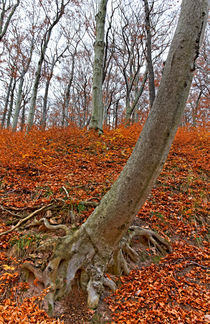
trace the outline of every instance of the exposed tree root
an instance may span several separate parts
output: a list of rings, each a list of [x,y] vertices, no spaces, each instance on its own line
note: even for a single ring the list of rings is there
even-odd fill
[[[114,291],[116,290],[116,283],[105,275],[106,271],[111,271],[115,274],[128,274],[130,270],[128,264],[127,258],[136,263],[140,255],[131,247],[132,239],[137,236],[140,242],[144,244],[155,247],[162,255],[171,251],[169,243],[164,240],[157,234],[152,231],[135,226],[131,226],[127,234],[120,242],[118,247],[114,252],[110,251],[109,255],[105,255],[103,252],[98,250],[87,233],[84,226],[72,234],[66,226],[62,224],[62,229],[66,231],[66,236],[56,239],[57,243],[52,258],[43,272],[34,267],[30,264],[24,262],[23,268],[26,272],[31,273],[45,288],[50,287],[50,291],[47,296],[49,310],[49,314],[53,314],[54,302],[62,297],[70,291],[73,284],[76,280],[82,289],[86,290],[88,294],[88,306],[96,309],[105,286]],[[46,227],[50,229],[57,229],[59,225],[56,226],[50,225],[46,219],[42,219]]]

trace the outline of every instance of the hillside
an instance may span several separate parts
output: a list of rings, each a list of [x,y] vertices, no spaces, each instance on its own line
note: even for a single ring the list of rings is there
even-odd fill
[[[65,129],[56,128],[43,131],[33,129],[27,136],[24,132],[13,133],[7,130],[0,130],[0,213],[1,233],[9,231],[6,235],[1,235],[0,250],[0,323],[80,323],[87,323],[92,319],[92,323],[156,323],[208,323],[210,319],[208,312],[207,284],[208,260],[207,214],[208,206],[208,132],[204,129],[194,129],[180,128],[178,132],[164,168],[143,208],[139,212],[134,222],[157,232],[171,242],[173,251],[164,257],[160,256],[154,247],[144,250],[134,242],[141,255],[139,264],[129,275],[118,278],[119,287],[115,294],[107,294],[96,312],[87,309],[84,301],[85,297],[74,292],[57,312],[57,319],[50,319],[41,308],[42,300],[32,296],[34,292],[40,292],[38,284],[34,282],[36,290],[23,283],[19,265],[27,260],[42,268],[50,254],[36,251],[41,241],[54,235],[63,235],[62,230],[54,233],[37,223],[43,216],[47,217],[51,225],[65,225],[76,230],[88,217],[120,173],[132,151],[141,130],[140,126],[134,125],[128,128],[120,127],[115,130],[105,130],[102,136],[72,126]],[[19,222],[20,226],[14,231],[9,230]],[[21,221],[28,216],[28,220]]]

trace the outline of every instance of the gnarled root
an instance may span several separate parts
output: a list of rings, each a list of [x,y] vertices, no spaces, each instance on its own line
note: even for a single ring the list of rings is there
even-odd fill
[[[161,255],[165,255],[166,253],[171,252],[170,244],[156,233],[152,231],[147,229],[143,229],[137,226],[131,226],[128,231],[127,235],[122,238],[118,247],[114,252],[111,260],[109,264],[109,270],[113,273],[117,275],[125,274],[128,275],[130,271],[129,264],[128,266],[127,258],[129,258],[133,263],[137,263],[139,258],[139,254],[131,247],[133,238],[138,238],[139,242],[145,246],[149,248],[155,248]]]
[[[111,270],[116,274],[128,274],[130,270],[126,258],[134,262],[138,261],[139,255],[131,246],[131,242],[134,237],[138,237],[140,241],[148,246],[153,246],[162,254],[171,251],[170,245],[157,234],[149,230],[140,228],[136,226],[132,226],[125,237],[120,241],[118,248],[108,254],[98,250],[87,233],[84,226],[83,226],[72,235],[68,235],[59,239],[52,258],[45,269],[42,273],[31,265],[27,264],[22,265],[24,269],[32,273],[39,281],[43,283],[44,287],[50,287],[50,291],[47,296],[50,315],[53,313],[54,306],[54,302],[62,297],[70,291],[73,283],[77,279],[82,289],[86,290],[88,294],[88,306],[91,308],[96,308],[98,304],[100,297],[104,290],[104,286],[109,287],[112,291],[116,291],[116,285],[113,280],[106,276],[104,272]]]

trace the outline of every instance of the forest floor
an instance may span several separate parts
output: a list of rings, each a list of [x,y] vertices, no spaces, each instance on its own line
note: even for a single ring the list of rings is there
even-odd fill
[[[39,251],[38,247],[48,238],[54,235],[64,235],[60,229],[55,233],[47,229],[42,225],[38,225],[33,221],[46,217],[52,225],[63,224],[76,229],[85,221],[118,176],[131,153],[141,130],[139,126],[135,125],[128,128],[122,127],[115,130],[106,130],[102,136],[72,127],[65,129],[52,129],[45,131],[33,130],[30,134],[16,133],[0,129],[0,297],[0,323],[77,323],[123,323],[128,324],[143,323],[171,323],[175,324],[210,323],[208,283],[209,265],[209,239],[207,231],[208,219],[208,174],[209,170],[208,149],[209,133],[204,129],[179,129],[165,165],[147,201],[136,217],[134,221],[144,227],[152,229],[170,241],[173,249],[171,253],[162,258],[153,247],[141,251],[139,264],[131,271],[130,275],[117,277],[118,289],[114,294],[107,291],[96,312],[87,308],[85,295],[74,288],[70,295],[56,305],[55,318],[49,318],[43,308],[43,297],[46,292],[41,292],[38,284],[35,279],[31,284],[25,283],[19,266],[26,260],[43,269],[50,255]],[[2,233],[13,228],[19,222],[20,226],[4,235]],[[31,216],[27,221],[21,222],[26,216]],[[138,250],[138,242],[134,242],[134,243]]]

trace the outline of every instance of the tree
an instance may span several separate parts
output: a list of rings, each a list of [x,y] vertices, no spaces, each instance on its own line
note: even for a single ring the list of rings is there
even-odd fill
[[[96,38],[94,48],[94,59],[93,72],[92,101],[92,113],[90,123],[90,128],[97,130],[102,131],[103,119],[104,108],[103,107],[103,96],[102,89],[104,69],[104,37],[105,21],[107,4],[108,0],[101,0],[99,4],[99,8],[98,12],[96,16]]]
[[[46,71],[45,70],[46,80],[45,89],[43,103],[43,109],[41,122],[41,126],[45,129],[47,120],[47,110],[48,98],[50,83],[53,76],[54,69],[57,63],[62,57],[66,51],[68,47],[67,47],[60,53],[58,53],[57,44],[56,45],[55,53],[52,55],[51,62],[47,62]]]
[[[145,23],[147,35],[147,41],[146,39],[147,47],[147,56],[146,54],[147,60],[147,65],[149,77],[149,94],[150,108],[151,108],[155,99],[155,90],[154,77],[154,73],[152,59],[152,38],[151,31],[150,14],[152,10],[154,4],[154,0],[152,3],[151,8],[149,8],[149,5],[147,0],[142,0],[144,1],[145,17]]]
[[[6,0],[2,0],[0,6],[1,4],[0,11],[0,42],[6,33],[11,20],[11,19],[20,3],[20,0],[17,0],[15,4],[11,4],[11,2]]]
[[[181,120],[190,88],[195,67],[195,62],[199,54],[199,47],[202,41],[207,17],[208,4],[207,0],[196,1],[192,0],[183,0],[178,25],[171,45],[158,92],[150,113],[132,154],[119,177],[88,219],[76,232],[71,233],[67,227],[63,226],[67,235],[59,239],[51,259],[43,273],[28,264],[23,264],[25,269],[34,273],[38,280],[43,282],[46,287],[51,285],[51,289],[47,297],[51,311],[54,304],[54,300],[62,296],[69,291],[76,276],[80,278],[80,284],[88,293],[88,307],[97,307],[104,284],[115,290],[115,285],[112,280],[104,276],[110,264],[118,271],[129,271],[123,252],[127,252],[133,260],[137,257],[136,253],[129,245],[129,240],[134,234],[143,236],[162,251],[169,249],[169,245],[154,232],[134,227],[129,228],[136,214],[145,201],[165,162],[176,132]],[[53,227],[44,219],[45,226]]]
[[[27,72],[29,69],[32,58],[34,47],[34,36],[32,32],[31,33],[32,37],[30,41],[30,45],[28,46],[29,51],[27,53],[27,49],[24,53],[21,47],[21,40],[22,42],[24,38],[22,35],[16,34],[16,39],[17,43],[16,47],[21,63],[21,67],[19,72],[20,74],[19,79],[19,83],[17,97],[16,101],[14,114],[13,118],[12,127],[13,131],[16,131],[18,122],[18,120],[21,108],[21,105],[23,97],[23,88],[25,76]]]
[[[52,22],[47,12],[47,8],[43,7],[41,0],[40,2],[40,6],[42,6],[44,10],[46,18],[47,24],[47,29],[44,34],[42,39],[40,53],[39,61],[38,62],[33,86],[31,99],[28,118],[28,123],[27,127],[28,131],[29,131],[33,124],[35,112],[36,102],[39,83],[41,76],[42,67],[45,57],[47,48],[51,37],[52,31],[54,28],[58,23],[62,16],[63,16],[65,8],[70,1],[70,0],[67,1],[61,0],[60,5],[58,1],[56,1],[56,12],[52,20]]]

